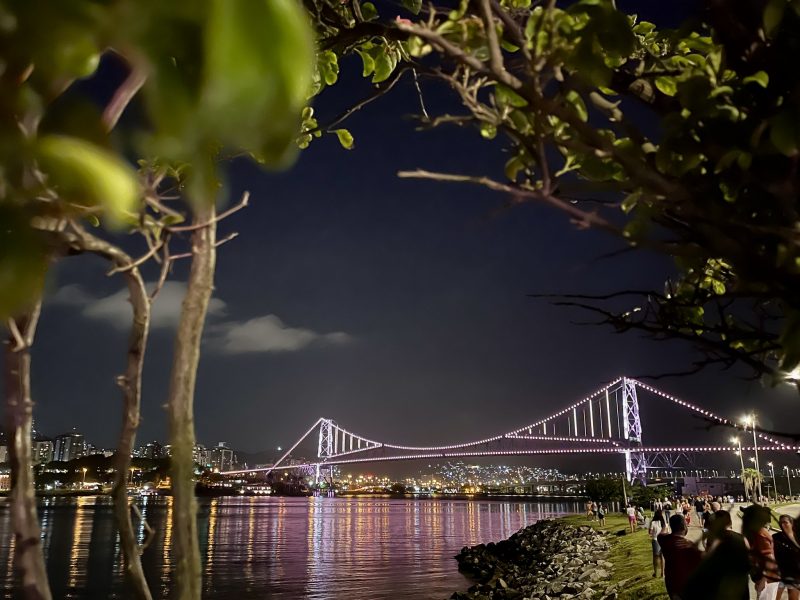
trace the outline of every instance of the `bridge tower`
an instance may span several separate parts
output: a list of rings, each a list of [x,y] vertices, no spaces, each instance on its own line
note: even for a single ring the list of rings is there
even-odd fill
[[[330,419],[321,418],[319,422],[318,449],[318,457],[319,461],[315,466],[315,483],[319,483],[321,475],[321,464],[324,460],[333,456],[336,451],[335,445],[336,437],[336,423]]]
[[[646,485],[646,458],[644,453],[635,449],[642,444],[642,432],[636,388],[636,381],[624,377],[622,383],[623,403],[623,438],[628,441],[632,448],[625,451],[626,473],[628,480],[632,482],[637,480]]]
[[[318,443],[318,458],[322,461],[333,456],[335,452],[334,444],[336,435],[336,424],[330,419],[321,419],[320,423]]]

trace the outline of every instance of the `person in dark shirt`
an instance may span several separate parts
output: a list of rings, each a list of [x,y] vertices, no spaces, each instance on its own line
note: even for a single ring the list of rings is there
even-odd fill
[[[672,533],[658,535],[657,540],[665,560],[665,583],[670,600],[682,600],[684,588],[693,572],[699,565],[702,554],[695,544],[686,538],[687,530],[686,522],[682,514],[675,514],[670,517],[669,522]]]
[[[681,596],[682,600],[748,600],[749,596],[748,574],[750,567],[749,552],[743,536],[731,530],[731,517],[727,511],[719,510],[714,513],[714,518],[711,522],[707,542],[708,550],[697,570],[691,575]]]
[[[800,541],[797,537],[792,517],[784,514],[780,516],[779,521],[781,531],[773,535],[775,557],[781,577],[781,590],[785,589],[788,593],[788,600],[800,600]],[[782,597],[782,591],[779,591],[778,599]]]

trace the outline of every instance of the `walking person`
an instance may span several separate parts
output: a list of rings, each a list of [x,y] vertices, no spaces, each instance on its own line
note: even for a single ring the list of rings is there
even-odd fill
[[[714,501],[713,505],[717,508],[713,509],[709,503],[705,503],[704,510],[699,516],[702,529],[702,539],[703,547],[707,550],[709,547],[709,537],[713,522],[716,517],[716,512],[720,510],[720,504]]]
[[[663,504],[663,514],[668,524],[671,517],[673,507],[671,502],[670,502],[669,498],[665,498]]]
[[[664,577],[664,558],[659,544],[657,538],[659,534],[666,533],[666,522],[663,515],[662,509],[658,508],[655,512],[649,527],[649,535],[651,539],[653,566],[653,577]],[[660,575],[658,573],[660,566]]]
[[[636,527],[636,510],[633,504],[629,504],[626,510],[630,527],[631,533],[635,533]]]
[[[687,527],[691,525],[691,507],[687,500],[683,499],[680,507]]]
[[[781,531],[773,535],[774,552],[781,578],[776,598],[781,600],[784,589],[788,595],[788,600],[800,600],[800,543],[798,539],[793,520],[791,516],[785,514],[780,516],[779,523]]]
[[[771,519],[771,512],[769,508],[755,504],[744,508],[742,519],[742,533],[750,545],[751,569],[751,578],[755,585],[758,600],[774,600],[780,580],[780,575],[775,558],[773,540],[767,528]]]
[[[670,600],[682,600],[684,590],[691,575],[699,565],[702,554],[695,544],[686,538],[688,531],[684,517],[680,514],[674,514],[669,518],[669,523],[672,533],[662,533],[657,536],[657,540],[662,552],[665,564],[664,578],[666,587]]]
[[[730,513],[723,510],[717,510],[710,524],[707,540],[707,550],[697,570],[691,575],[682,595],[682,600],[749,600],[749,585],[748,574],[750,567],[749,551],[743,536],[733,531]]]
[[[602,503],[598,506],[597,516],[598,516],[599,524],[602,528],[606,525],[605,520],[606,512],[606,508]]]

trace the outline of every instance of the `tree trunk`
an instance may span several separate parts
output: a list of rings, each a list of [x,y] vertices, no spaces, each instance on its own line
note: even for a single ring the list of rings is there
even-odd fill
[[[134,261],[127,253],[110,243],[89,233],[73,222],[74,236],[65,233],[67,243],[75,252],[89,252],[105,258],[123,271],[129,291],[133,317],[128,345],[126,371],[118,380],[123,392],[122,424],[114,460],[115,471],[113,491],[114,511],[120,535],[120,540],[125,562],[126,575],[135,597],[139,600],[151,600],[151,594],[142,568],[140,556],[141,552],[131,518],[131,511],[127,494],[127,477],[140,419],[141,393],[141,382],[150,321],[150,302],[145,285],[138,268],[132,265]]]
[[[7,422],[7,430],[11,471],[11,499],[10,503],[12,523],[15,539],[16,566],[22,577],[22,596],[29,600],[48,600],[52,598],[43,557],[34,486],[31,437],[33,404],[31,394],[30,379],[31,349],[41,308],[40,300],[28,314],[9,323],[11,335],[6,348],[6,370],[5,375]]]
[[[126,574],[135,596],[140,600],[151,600],[151,594],[142,567],[139,547],[131,518],[131,511],[127,494],[127,477],[140,419],[141,391],[141,383],[150,317],[150,304],[145,285],[138,270],[134,268],[125,272],[133,311],[133,316],[127,354],[127,364],[125,374],[118,379],[123,392],[123,406],[122,425],[114,460],[115,470],[113,493],[114,501],[114,510],[120,534],[120,539],[125,559]]]
[[[168,403],[171,450],[171,480],[173,501],[172,522],[173,556],[176,563],[174,579],[177,584],[177,600],[199,600],[201,593],[201,563],[197,528],[193,454],[195,439],[193,415],[193,404],[201,341],[208,305],[213,289],[216,255],[215,243],[216,233],[215,211],[213,205],[196,209],[194,220],[196,227],[192,235],[192,261],[186,294],[184,298],[175,344]]]

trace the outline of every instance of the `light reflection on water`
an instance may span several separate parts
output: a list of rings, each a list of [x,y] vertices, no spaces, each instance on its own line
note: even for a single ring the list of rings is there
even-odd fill
[[[370,498],[244,498],[200,499],[198,527],[204,559],[204,598],[221,599],[269,598],[292,599],[396,598],[424,599],[447,598],[454,591],[470,585],[458,572],[453,557],[463,546],[499,540],[540,519],[581,509],[576,502],[558,503]],[[122,558],[109,497],[84,497],[43,499],[41,509],[42,539],[55,599],[126,598]],[[141,501],[142,513],[156,533],[141,559],[155,598],[168,598],[171,587],[172,551],[171,498],[146,498]],[[0,562],[8,565],[1,573],[3,598],[14,598],[12,565],[14,552],[7,501],[0,502]],[[145,538],[144,526],[136,528],[141,541]]]

